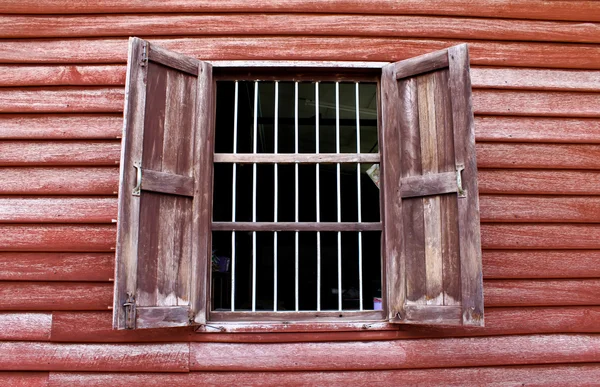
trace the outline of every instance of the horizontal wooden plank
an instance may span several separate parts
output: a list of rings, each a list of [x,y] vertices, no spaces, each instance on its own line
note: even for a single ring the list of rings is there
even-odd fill
[[[544,41],[595,43],[600,42],[600,27],[595,23],[552,22],[546,21],[442,17],[420,16],[306,14],[194,14],[80,15],[76,16],[64,15],[59,16],[39,15],[0,15],[0,24],[7,26],[0,33],[1,38],[101,37],[116,36],[160,36],[177,35],[186,36],[209,35],[300,35],[339,36],[381,36],[431,38]]]
[[[515,89],[532,90],[580,91],[587,91],[594,92],[600,90],[600,73],[596,71],[540,69],[514,68],[503,67],[471,67],[472,88],[481,88]]]
[[[595,195],[600,194],[600,186],[596,183],[600,178],[600,172],[596,171],[541,170],[512,170],[490,169],[480,169],[478,172],[478,178],[479,192],[486,194],[557,194],[580,195]]]
[[[217,231],[378,231],[382,229],[382,222],[364,222],[360,223],[354,222],[212,222],[212,230]]]
[[[124,92],[123,88],[91,87],[84,88],[68,87],[60,87],[58,88],[0,88],[0,113],[77,113],[81,112],[90,113],[111,113],[123,111]]]
[[[475,4],[467,0],[437,0],[424,3],[417,0],[410,0],[399,3],[393,0],[384,0],[373,4],[364,0],[339,0],[318,4],[308,0],[299,0],[281,1],[263,0],[250,3],[240,0],[231,0],[216,2],[208,0],[181,0],[175,3],[148,2],[141,0],[130,1],[125,4],[117,0],[106,0],[99,3],[76,5],[64,0],[53,0],[46,2],[42,8],[32,0],[8,0],[3,6],[4,13],[31,14],[42,13],[46,14],[115,13],[184,12],[257,12],[346,13],[373,14],[410,14],[443,15],[535,19],[590,21],[600,21],[598,14],[599,6],[592,1],[525,1],[517,2],[506,0],[482,1]]]
[[[114,254],[110,253],[50,253],[44,252],[40,253],[30,252],[0,252],[0,280],[19,281],[108,281],[114,277]]]
[[[543,280],[490,280],[484,281],[485,302],[486,306],[541,306],[574,305],[600,305],[600,279],[573,280],[561,279],[552,280],[547,279]]]
[[[116,195],[118,190],[119,171],[118,167],[46,167],[2,167],[0,171],[2,182],[0,186],[0,194],[5,195],[9,194],[24,195]]]
[[[484,278],[593,278],[600,278],[600,251],[594,250],[525,250],[521,251],[501,250],[483,250],[483,272]]]
[[[93,252],[114,251],[116,239],[116,225],[34,225],[12,224],[10,225],[0,225],[0,251],[59,251],[63,252],[70,251]]]
[[[50,337],[52,321],[52,315],[48,312],[0,312],[0,340],[38,341],[49,341]]]
[[[22,197],[0,196],[0,223],[112,223],[116,221],[117,217],[117,199],[112,197]]]
[[[557,118],[535,117],[481,116],[475,116],[476,141],[530,142],[559,143],[600,143],[600,120],[588,118]]]
[[[67,141],[0,141],[0,166],[39,165],[49,166],[56,165],[118,165],[120,160],[121,146],[120,141]]]
[[[439,173],[405,177],[400,180],[400,190],[402,198],[418,197],[423,196],[436,195],[448,193],[457,192],[458,188],[457,183],[457,174],[454,172],[445,172],[443,173]]]
[[[394,64],[395,75],[397,80],[414,76],[424,73],[448,67],[449,63],[447,50],[439,50],[416,57],[403,60]]]
[[[600,223],[600,197],[596,196],[530,196],[500,195],[481,195],[480,200],[480,209],[481,221],[486,222],[552,222],[565,223],[569,222],[590,223]]]
[[[596,224],[520,224],[485,223],[481,225],[481,233],[482,247],[485,249],[600,249],[600,225]]]
[[[96,86],[125,85],[125,66],[119,65],[86,65],[80,66],[76,65],[56,66],[37,65],[35,66],[11,65],[2,65],[0,68],[0,85],[7,87],[32,86],[47,86],[51,85],[58,86],[91,85]]]
[[[249,344],[190,343],[190,369],[200,371],[260,371],[275,370],[282,371],[391,369],[445,367],[508,365],[551,363],[596,362],[600,360],[600,335],[535,335],[530,336],[481,337],[477,338],[455,338],[442,340],[432,339],[364,342],[359,345],[349,342],[261,344]]]
[[[13,114],[1,114],[0,119],[0,140],[34,140],[38,139],[51,140],[104,139],[110,139],[121,138],[122,134],[123,119],[121,114],[107,114],[103,115],[91,114]]]
[[[479,385],[494,386],[510,386],[525,385],[555,387],[571,387],[592,386],[597,382],[600,371],[600,364],[585,364],[561,365],[494,367],[483,367],[431,369],[358,371],[284,372],[194,372],[182,374],[130,373],[74,373],[52,372],[50,376],[51,386],[88,387],[97,387],[122,385],[133,387],[161,387],[167,385],[175,385],[183,387],[201,386],[210,387],[233,386],[241,385],[249,387],[278,387],[283,385],[292,387],[317,386],[344,387],[348,386],[365,387],[388,387],[391,381],[401,381],[406,385],[417,385],[422,387],[445,386],[464,386],[467,379]]]
[[[187,327],[189,323],[190,308],[187,306],[139,307],[136,307],[135,329],[161,328]]]
[[[478,143],[476,147],[477,149],[477,164],[479,168],[533,168],[556,169],[600,169],[600,145],[594,144],[537,144],[525,143],[521,144],[511,143]]]
[[[112,330],[112,314],[108,311],[101,312],[87,311],[59,311],[53,312],[51,341],[64,342],[161,342],[186,341],[209,342],[240,342],[253,343],[349,341],[386,340],[417,338],[507,335],[562,333],[600,333],[600,306],[560,306],[556,307],[500,308],[486,307],[485,327],[441,327],[417,325],[401,325],[392,330],[375,330],[312,332],[301,331],[297,332],[278,332],[274,329],[269,331],[248,333],[194,333],[192,328],[128,330]],[[81,320],[89,323],[81,324]]]
[[[13,342],[1,342],[0,347],[0,370],[32,370],[41,371],[45,370],[60,371],[121,371],[184,372],[188,370],[189,345],[185,343],[135,344],[124,345],[120,344],[73,344]]]
[[[155,38],[150,41],[171,50],[203,60],[316,60],[367,61],[397,61],[466,42],[462,40],[438,40],[356,37],[216,37],[172,38]],[[493,42],[473,40],[469,42],[471,64],[477,65],[586,69],[600,69],[600,46],[591,44],[512,42]],[[41,39],[35,40],[13,39],[0,42],[0,63],[34,63],[57,64],[106,63],[111,64],[126,63],[127,40],[123,38],[113,38],[99,39],[87,38],[83,39]]]
[[[141,190],[178,195],[190,197],[194,197],[194,178],[167,172],[156,171],[147,169],[142,169],[142,175]]]
[[[48,282],[0,282],[0,310],[22,311],[65,310],[107,310],[112,303],[113,283],[104,283]]]
[[[2,385],[14,387],[47,387],[49,382],[49,372],[0,372],[0,384]]]

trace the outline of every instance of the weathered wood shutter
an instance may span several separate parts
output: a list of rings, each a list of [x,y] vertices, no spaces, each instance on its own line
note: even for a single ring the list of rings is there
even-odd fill
[[[130,38],[129,45],[119,201],[113,327],[120,329],[149,328],[180,326],[205,322],[205,276],[208,259],[212,171],[211,164],[214,96],[211,65],[164,49],[137,38]]]
[[[389,321],[405,323],[483,325],[483,295],[477,174],[468,49],[466,44],[388,65],[382,71],[382,115],[384,228],[384,249],[387,265],[386,269]]]

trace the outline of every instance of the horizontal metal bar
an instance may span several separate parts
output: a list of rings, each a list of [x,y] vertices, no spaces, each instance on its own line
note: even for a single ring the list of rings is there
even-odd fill
[[[401,197],[404,198],[416,197],[445,194],[457,192],[458,188],[457,185],[456,172],[446,172],[444,173],[440,173],[408,177],[401,179],[400,184]]]
[[[379,231],[383,228],[381,222],[293,222],[212,222],[212,231]]]
[[[283,68],[335,68],[342,69],[346,68],[369,69],[380,69],[390,62],[372,62],[334,61],[295,61],[273,60],[258,60],[254,61],[234,60],[216,60],[214,61],[207,61],[217,68],[224,67],[249,67],[262,68],[266,67]]]
[[[214,163],[242,163],[293,164],[314,164],[318,163],[322,164],[329,163],[380,163],[380,153],[364,153],[360,154],[352,153],[328,154],[327,153],[311,154],[290,154],[286,154],[282,153],[276,154],[260,153],[262,154],[220,153],[214,155]]]
[[[285,321],[296,322],[316,320],[322,321],[333,322],[348,320],[358,321],[363,320],[371,321],[376,320],[382,320],[384,316],[383,311],[298,311],[297,312],[283,311],[274,312],[270,311],[261,312],[243,311],[229,312],[231,311],[210,311],[210,321]]]
[[[155,170],[142,169],[141,191],[148,191],[192,197],[194,194],[194,178],[175,174],[166,172],[154,171]]]

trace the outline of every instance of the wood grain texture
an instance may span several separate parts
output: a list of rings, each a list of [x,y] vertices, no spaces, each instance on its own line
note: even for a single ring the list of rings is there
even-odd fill
[[[535,144],[495,143],[477,143],[477,159],[479,168],[519,168],[566,169],[591,169],[595,170],[600,169],[600,145],[590,144]]]
[[[111,223],[117,220],[117,201],[115,197],[21,197],[0,196],[0,223]]]
[[[6,281],[0,283],[0,310],[40,311],[75,310],[107,310],[112,303],[112,283],[104,283],[46,282],[12,282]]]
[[[594,92],[600,90],[600,74],[596,71],[584,71],[541,69],[536,69],[501,67],[471,67],[472,84],[474,88],[520,89],[527,90],[582,91]]]
[[[110,253],[50,253],[0,252],[0,280],[15,281],[109,281],[114,277],[114,254]]]
[[[269,370],[296,371],[393,369],[463,366],[483,366],[551,363],[596,362],[600,359],[600,335],[533,335],[531,336],[515,336],[447,339],[443,340],[430,339],[395,341],[380,341],[356,343],[340,342],[324,343],[242,344],[190,343],[190,369],[196,371],[265,371]]]
[[[480,169],[478,173],[479,192],[487,194],[548,194],[559,195],[563,194],[570,195],[595,195],[600,193],[600,187],[596,182],[600,178],[600,174],[596,171],[576,171],[554,170],[512,170],[490,169]]]
[[[194,178],[177,174],[143,169],[142,172],[142,181],[141,190],[150,191],[160,193],[178,195],[190,197],[193,196]]]
[[[308,35],[331,36],[381,36],[435,38],[542,41],[599,43],[600,29],[597,23],[550,22],[546,21],[469,18],[461,18],[421,16],[300,14],[247,14],[163,14],[51,16],[47,15],[4,15],[0,17],[0,23],[6,26],[0,34],[1,38],[72,37],[147,36],[183,35],[187,36],[204,35]]]
[[[600,305],[600,279],[570,280],[565,279],[555,280],[545,279],[543,280],[487,280],[484,284],[485,299],[486,305],[493,306],[553,306],[576,305]]]
[[[0,370],[9,370],[22,371],[31,370],[40,371],[44,370],[61,371],[126,371],[181,372],[188,372],[189,347],[187,343],[141,344],[130,345],[110,344],[72,344],[12,342],[1,342],[0,347]]]
[[[12,225],[0,225],[0,251],[59,251],[104,252],[114,250],[116,238],[116,227],[113,225],[31,225],[16,224]]]
[[[0,312],[0,340],[38,341],[49,341],[50,337],[52,320],[52,314],[47,312]]]
[[[493,224],[481,224],[481,230],[482,246],[486,249],[596,249],[600,248],[600,225],[576,224],[504,224],[497,223]]]
[[[204,60],[242,60],[246,59],[295,60],[396,61],[443,49],[462,41],[359,37],[196,37],[183,39],[173,38],[156,38],[149,41],[163,47],[187,55]],[[471,63],[475,65],[485,65],[574,69],[599,69],[600,46],[588,44],[473,41],[468,41],[471,52]],[[92,63],[113,64],[126,62],[127,40],[122,38],[109,38],[105,39],[85,39],[5,40],[0,43],[0,64],[16,63],[75,64]]]
[[[493,250],[483,250],[483,270],[484,278],[600,278],[600,251],[594,250],[533,250],[529,251]]]
[[[122,138],[122,115],[114,114],[97,115],[93,114],[45,114],[41,115],[35,114],[1,114],[0,119],[0,139],[5,140],[60,140],[111,139]]]
[[[526,142],[555,143],[579,143],[596,144],[600,142],[600,120],[588,118],[558,118],[491,116],[475,116],[476,137],[478,141]]]
[[[82,66],[74,65],[68,65],[64,66],[60,65],[49,66],[45,65],[28,66],[16,65],[4,65],[0,67],[0,85],[7,87],[32,86],[72,86],[79,85],[110,86],[125,85],[125,68],[121,65],[86,65]]]
[[[414,197],[418,197],[456,192],[457,191],[456,178],[456,174],[451,172],[438,173],[418,176],[414,176],[403,178],[400,183],[401,196],[404,198]]]
[[[595,385],[600,374],[600,366],[592,364],[562,365],[459,368],[411,370],[304,372],[194,372],[187,374],[113,373],[73,373],[51,372],[50,377],[51,386],[96,387],[94,386],[157,387],[172,384],[183,387],[200,385],[208,387],[217,387],[225,385],[242,385],[250,387],[263,386],[277,387],[283,385],[292,387],[319,386],[344,387],[350,385],[360,387],[389,387],[390,382],[429,387],[442,385],[458,387],[463,386],[466,380],[475,381],[482,385],[499,387],[509,385],[545,386],[552,387],[590,387]]]
[[[64,0],[50,0],[41,11],[37,3],[32,0],[21,1],[9,0],[4,6],[6,13],[22,13],[29,14],[42,12],[47,14],[82,13],[120,13],[175,12],[294,12],[311,13],[315,12],[332,13],[350,13],[399,14],[426,14],[533,19],[600,21],[597,15],[598,5],[591,1],[525,1],[515,2],[507,0],[485,1],[475,5],[467,0],[456,0],[446,1],[438,0],[425,3],[415,0],[405,1],[400,4],[392,0],[384,0],[374,5],[363,0],[338,0],[321,4],[306,0],[279,1],[265,0],[249,4],[239,0],[231,0],[215,3],[209,0],[198,1],[190,0],[180,0],[175,3],[164,4],[137,0],[124,4],[116,0],[105,0],[99,3],[76,5]]]
[[[600,197],[594,196],[526,196],[504,195],[485,195],[480,197],[480,204],[481,218],[483,222],[539,222],[568,223],[572,222],[583,223],[600,223]]]
[[[62,87],[58,88],[0,88],[0,113],[106,113],[121,112],[123,108],[123,88],[88,87],[84,89],[72,87]]]
[[[48,168],[40,167],[2,167],[0,171],[2,182],[0,186],[0,194],[5,195],[9,194],[26,195],[113,195],[117,193],[118,185],[118,167],[98,167],[92,168],[62,167]]]
[[[82,166],[89,165],[118,165],[120,158],[120,141],[113,141],[59,142],[55,141],[51,142],[45,141],[2,141],[0,144],[0,166],[32,166],[39,165],[43,166],[64,165]]]
[[[49,372],[0,372],[0,383],[4,385],[15,387],[47,387],[49,382]]]

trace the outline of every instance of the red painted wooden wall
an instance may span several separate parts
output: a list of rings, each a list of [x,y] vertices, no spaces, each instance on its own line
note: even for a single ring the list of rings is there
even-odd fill
[[[5,0],[0,6],[0,332],[0,386],[54,386],[273,385],[384,386],[401,383],[425,385],[472,385],[477,384],[594,385],[600,378],[600,3],[592,1],[493,0],[380,1],[238,0],[119,1]],[[117,209],[117,190],[127,39],[132,34],[201,59],[398,60],[463,42],[470,42],[480,183],[486,327],[481,329],[406,327],[398,331],[338,333],[200,334],[184,329],[160,331],[112,331],[111,326],[112,281]]]

